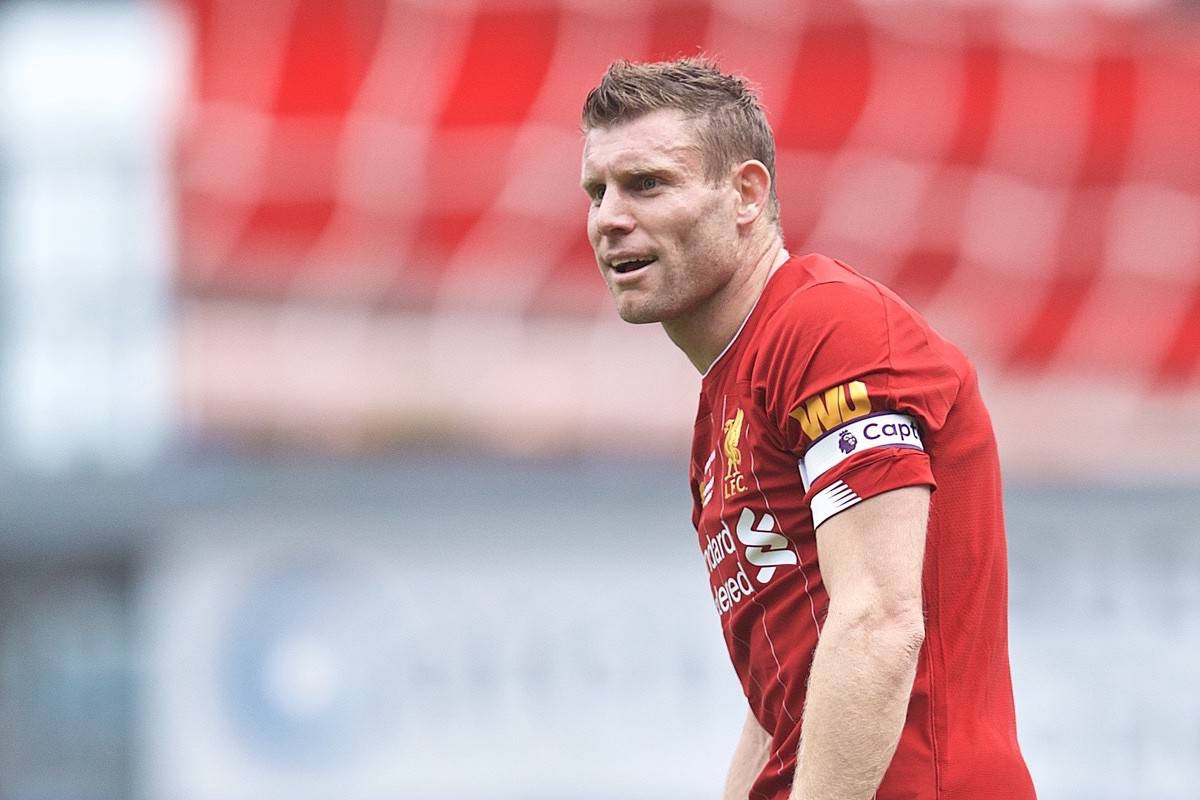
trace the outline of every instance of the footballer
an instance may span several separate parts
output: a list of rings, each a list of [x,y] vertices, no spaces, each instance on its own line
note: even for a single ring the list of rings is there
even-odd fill
[[[1018,745],[1007,646],[1007,566],[997,449],[974,369],[962,353],[893,292],[833,257],[791,254],[785,249],[775,188],[774,140],[761,106],[745,82],[699,57],[666,63],[613,62],[583,105],[582,187],[590,200],[586,226],[597,264],[624,321],[659,324],[702,375],[691,462],[692,514],[717,616],[749,709],[729,770],[724,797],[746,800],[1034,800],[1035,791]]]

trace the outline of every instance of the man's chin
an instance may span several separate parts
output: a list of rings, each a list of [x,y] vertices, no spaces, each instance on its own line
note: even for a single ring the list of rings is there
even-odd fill
[[[661,310],[629,304],[624,304],[618,303],[617,308],[618,314],[623,321],[633,324],[644,324],[661,322],[664,318]]]

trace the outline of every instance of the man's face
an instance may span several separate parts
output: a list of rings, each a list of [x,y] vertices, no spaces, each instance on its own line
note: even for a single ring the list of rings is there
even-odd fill
[[[704,313],[706,301],[713,299],[736,272],[738,251],[737,208],[739,197],[731,179],[715,185],[706,181],[702,156],[695,139],[692,123],[678,110],[659,110],[622,124],[587,131],[583,155],[582,184],[591,201],[588,216],[588,233],[601,273],[615,299],[618,312],[625,321],[636,323],[677,321],[691,313]]]

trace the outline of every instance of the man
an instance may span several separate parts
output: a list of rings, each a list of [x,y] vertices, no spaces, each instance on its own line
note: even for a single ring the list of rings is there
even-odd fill
[[[724,797],[756,800],[926,800],[1026,800],[1036,796],[1016,739],[1007,649],[1007,581],[999,470],[993,434],[971,364],[892,292],[835,260],[818,255],[792,257],[784,248],[774,187],[774,142],[760,105],[744,83],[701,58],[651,64],[614,63],[584,103],[582,186],[590,200],[588,235],[621,318],[634,323],[657,322],[703,375],[691,466],[695,525],[729,652],[750,706],[729,773]]]

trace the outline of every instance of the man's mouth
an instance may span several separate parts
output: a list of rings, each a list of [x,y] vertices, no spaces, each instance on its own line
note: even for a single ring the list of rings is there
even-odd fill
[[[656,258],[638,258],[636,259],[620,259],[611,263],[612,270],[620,274],[625,274],[642,269],[654,262]]]

